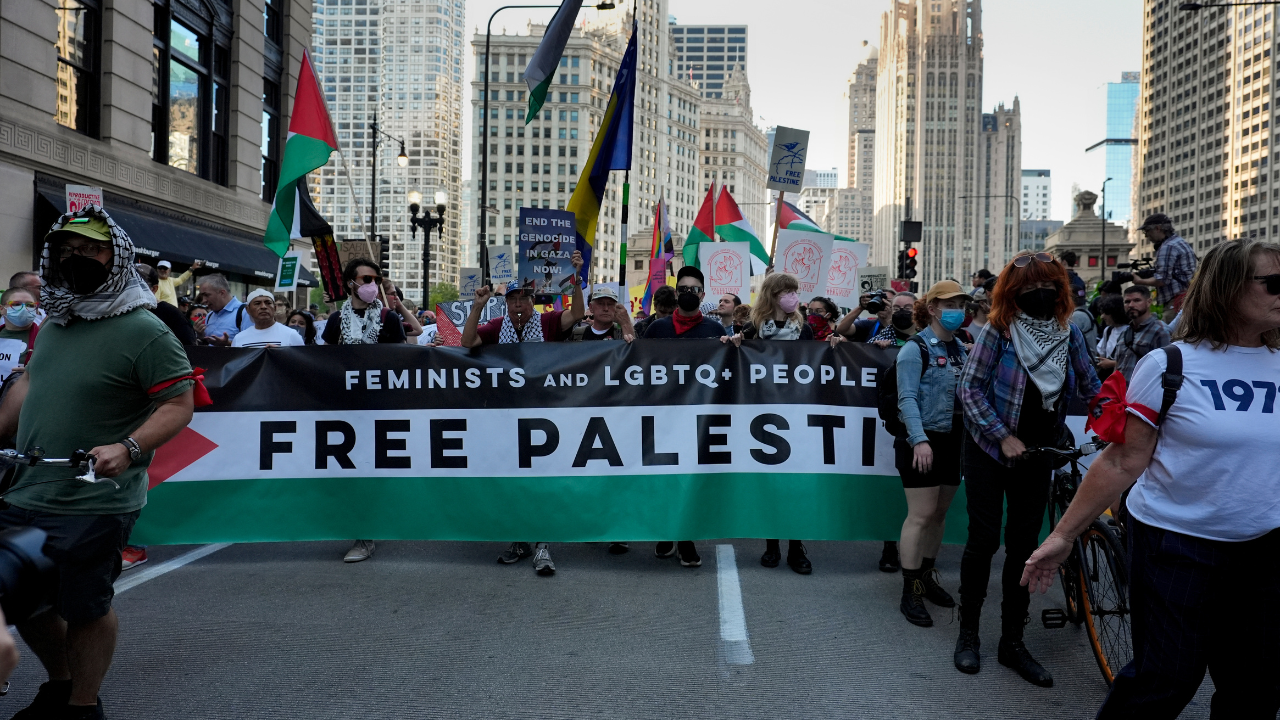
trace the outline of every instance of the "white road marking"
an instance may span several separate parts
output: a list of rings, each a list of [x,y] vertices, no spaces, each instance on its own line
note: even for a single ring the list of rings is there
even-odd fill
[[[720,544],[716,549],[720,628],[721,639],[724,645],[724,657],[727,665],[748,665],[754,663],[754,656],[750,647],[742,600],[742,596],[734,548],[731,544]]]
[[[215,543],[200,547],[155,566],[144,569],[139,569],[136,573],[130,573],[127,577],[117,580],[114,587],[115,593],[119,594],[144,583],[230,546],[232,543]]]

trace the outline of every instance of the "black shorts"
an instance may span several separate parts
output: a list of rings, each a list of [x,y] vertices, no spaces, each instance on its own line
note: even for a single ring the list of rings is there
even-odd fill
[[[64,515],[9,506],[0,512],[0,529],[33,525],[49,534],[43,551],[56,564],[46,594],[47,601],[58,615],[70,623],[85,623],[101,618],[109,612],[114,595],[114,583],[122,571],[122,553],[140,511],[109,515]]]
[[[961,450],[964,433],[963,423],[956,419],[950,432],[925,431],[933,453],[933,463],[929,473],[921,474],[913,467],[914,447],[903,438],[895,438],[894,444],[895,456],[895,465],[901,477],[904,488],[922,488],[942,486],[959,486],[961,481]]]

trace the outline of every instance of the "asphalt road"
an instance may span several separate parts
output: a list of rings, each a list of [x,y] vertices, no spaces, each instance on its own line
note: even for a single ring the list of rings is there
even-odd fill
[[[340,561],[348,542],[231,545],[117,594],[122,637],[102,695],[108,717],[156,720],[426,718],[1091,718],[1106,691],[1081,629],[1044,630],[1038,622],[1041,608],[1061,606],[1059,590],[1033,600],[1026,644],[1056,678],[1053,689],[1034,688],[994,660],[999,630],[998,603],[989,599],[983,625],[984,668],[976,677],[955,671],[950,658],[958,630],[950,611],[930,607],[938,624],[928,630],[908,625],[897,610],[902,577],[877,571],[878,543],[822,542],[809,545],[815,572],[809,576],[759,566],[762,540],[699,541],[704,566],[693,571],[654,557],[652,543],[635,544],[627,555],[612,556],[599,544],[554,544],[555,577],[537,578],[528,564],[498,566],[498,543],[380,542],[373,560],[348,566]],[[0,698],[0,718],[25,706],[45,677],[34,655],[20,642],[23,658],[7,697]],[[151,547],[151,563],[125,573],[121,584],[197,548]],[[938,563],[946,587],[955,593],[961,548],[947,545]],[[1182,717],[1208,717],[1209,681]],[[728,557],[733,549],[742,611],[737,615]],[[999,598],[995,571],[990,598]]]

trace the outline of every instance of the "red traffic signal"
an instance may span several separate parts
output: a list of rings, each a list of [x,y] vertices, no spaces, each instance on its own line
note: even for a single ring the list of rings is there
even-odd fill
[[[918,253],[918,248],[911,247],[906,250],[907,258],[913,258],[917,257]]]

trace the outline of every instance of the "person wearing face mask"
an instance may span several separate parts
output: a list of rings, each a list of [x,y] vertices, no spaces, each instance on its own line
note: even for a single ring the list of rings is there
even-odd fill
[[[673,315],[655,320],[646,331],[645,337],[649,339],[680,338],[717,338],[728,334],[721,323],[706,317],[700,308],[704,297],[704,276],[698,268],[686,265],[677,272],[677,310]]]
[[[953,658],[957,669],[968,674],[980,671],[979,621],[995,552],[999,549],[1002,517],[1008,505],[1004,534],[1006,554],[1002,576],[1002,630],[997,659],[1029,682],[1042,687],[1052,686],[1053,678],[1031,655],[1023,642],[1023,629],[1028,617],[1029,593],[1019,583],[1024,563],[1035,548],[1045,514],[1051,467],[1043,457],[1023,457],[1028,446],[1057,446],[1068,406],[1075,400],[1090,401],[1101,388],[1080,331],[1068,321],[1074,306],[1065,267],[1048,253],[1019,252],[1005,268],[992,291],[992,312],[963,368],[958,388],[968,435],[962,455],[970,530],[961,563],[960,602],[960,633]]]
[[[955,607],[955,600],[942,588],[935,564],[945,528],[945,518],[961,480],[961,451],[964,436],[961,410],[956,394],[957,381],[968,353],[955,335],[965,318],[964,304],[972,299],[955,281],[942,280],[930,288],[923,301],[915,304],[916,323],[924,328],[899,350],[896,362],[899,416],[907,435],[894,438],[895,464],[901,476],[908,507],[899,542],[901,566],[904,584],[900,610],[909,623],[928,628],[934,623],[922,600],[947,608]]]
[[[297,333],[302,339],[304,345],[316,345],[316,332],[312,315],[308,312],[300,310],[294,310],[288,316],[286,320],[285,325]]]
[[[1136,273],[1132,279],[1134,284],[1156,288],[1157,302],[1164,307],[1162,321],[1170,324],[1181,309],[1186,293],[1196,269],[1196,257],[1190,245],[1175,231],[1170,218],[1161,212],[1148,217],[1139,229],[1152,242],[1156,252],[1155,261],[1148,278]]]
[[[343,280],[349,296],[343,303],[336,317],[327,321],[322,335],[324,344],[401,344],[407,341],[400,314],[384,306],[380,296],[382,278],[375,262],[361,258],[354,258],[347,263],[343,273]]]
[[[890,324],[868,339],[867,343],[883,348],[903,346],[911,336],[915,334],[917,330],[915,322],[914,305],[917,299],[913,293],[904,291],[897,294],[890,305]]]
[[[815,340],[828,340],[832,337],[844,337],[834,333],[836,320],[839,316],[839,309],[830,299],[823,297],[815,297],[810,301],[806,321],[812,329]]]
[[[5,324],[0,329],[0,382],[4,382],[16,371],[21,372],[34,348],[39,328],[36,318],[38,304],[31,292],[23,288],[10,288],[0,295],[0,304],[4,309]]]
[[[893,311],[892,302],[897,293],[893,289],[886,288],[878,291],[883,298],[877,310],[868,318],[858,318],[866,307],[870,313],[872,308],[876,307],[872,299],[872,293],[865,293],[859,297],[858,305],[840,319],[833,331],[854,342],[865,342],[890,324],[891,316]]]

